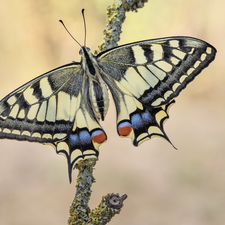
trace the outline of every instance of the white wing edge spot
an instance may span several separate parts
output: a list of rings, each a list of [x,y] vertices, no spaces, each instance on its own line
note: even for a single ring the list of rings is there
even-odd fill
[[[194,68],[190,68],[187,72],[187,75],[193,74],[192,73],[195,69]]]
[[[206,53],[203,53],[200,58],[202,62],[203,61],[206,59],[207,55]]]
[[[180,86],[180,83],[175,83],[172,88],[173,91],[175,92],[178,87]]]
[[[65,133],[56,133],[58,134],[54,134],[53,139],[62,139],[66,137],[68,135]]]
[[[41,134],[37,132],[36,132],[32,134],[32,138],[33,137],[41,138]]]
[[[183,81],[184,83],[184,80],[189,76],[185,75],[182,75],[179,80],[181,84]]]
[[[159,98],[155,100],[151,105],[154,106],[159,106],[161,103],[162,102],[165,100],[163,98]]]
[[[28,131],[24,131],[20,134],[22,135],[29,136],[31,136],[31,133]]]
[[[164,94],[164,99],[166,100],[172,93],[173,95],[173,91],[170,90],[168,91]]]
[[[187,53],[189,54],[193,54],[195,49],[196,48],[192,48],[190,52]]]
[[[13,129],[12,134],[20,135],[22,133],[18,130],[14,130]]]
[[[195,65],[194,63],[194,68],[196,68],[200,65],[201,61],[196,61]]]
[[[48,139],[52,139],[52,135],[48,133],[46,133],[42,135],[42,138]]]
[[[5,133],[9,133],[10,135],[11,131],[11,130],[7,128],[4,128],[2,132]]]
[[[207,47],[206,52],[209,54],[213,53],[212,52],[212,48],[211,47]]]

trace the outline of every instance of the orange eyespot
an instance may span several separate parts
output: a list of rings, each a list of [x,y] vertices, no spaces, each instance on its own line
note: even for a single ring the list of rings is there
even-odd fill
[[[132,132],[132,128],[131,124],[127,122],[125,122],[121,123],[118,127],[118,132],[120,136],[127,136]]]
[[[102,143],[107,139],[106,136],[104,132],[100,130],[96,130],[98,131],[93,132],[91,136],[92,136],[92,141],[98,144],[101,144]]]

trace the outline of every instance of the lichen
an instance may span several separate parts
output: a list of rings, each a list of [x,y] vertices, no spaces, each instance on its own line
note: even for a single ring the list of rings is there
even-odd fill
[[[137,9],[141,8],[145,5],[143,4],[149,1],[147,0],[122,0],[124,1],[118,0],[114,0],[113,4],[108,6],[107,11],[107,15],[108,19],[107,20],[107,24],[104,30],[103,31],[103,39],[102,43],[98,46],[98,50],[94,53],[97,54],[103,51],[117,46],[120,39],[120,35],[122,32],[122,24],[124,23],[125,19],[126,18],[125,13],[129,11],[133,11],[137,12]]]

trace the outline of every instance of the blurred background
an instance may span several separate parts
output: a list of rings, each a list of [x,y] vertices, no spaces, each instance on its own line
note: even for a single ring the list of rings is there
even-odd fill
[[[225,225],[225,116],[224,90],[225,76],[225,15],[224,10],[225,4],[224,0],[182,0],[151,0],[137,13],[129,12],[123,26],[120,44],[160,37],[183,35],[196,37],[204,40],[216,47],[218,51],[215,61],[198,76],[180,95],[176,100],[176,104],[170,109],[170,117],[165,126],[165,131],[178,150],[176,150],[165,140],[158,138],[146,142],[137,148],[132,145],[130,139],[121,139],[116,132],[116,118],[115,109],[112,101],[106,120],[102,125],[108,136],[108,141],[100,147],[100,159],[94,172],[96,182],[93,186],[93,191],[90,203],[91,208],[97,207],[103,195],[110,193],[128,194],[128,198],[121,213],[113,218],[110,224],[115,225],[129,224],[176,225]],[[43,0],[1,0],[0,15],[0,99],[18,87],[37,76],[54,68],[73,61],[80,61],[79,47],[66,32],[58,20],[62,19],[70,31],[79,42],[83,45],[84,33],[81,9],[85,8],[85,12],[87,27],[87,44],[94,52],[102,40],[103,30],[106,24],[106,8],[114,0],[69,0],[65,1]],[[69,184],[67,172],[67,162],[65,158],[56,154],[52,147],[39,144],[5,140],[0,140],[0,225],[52,224],[57,225],[67,224],[69,209],[74,196],[77,171],[73,171],[73,183]]]

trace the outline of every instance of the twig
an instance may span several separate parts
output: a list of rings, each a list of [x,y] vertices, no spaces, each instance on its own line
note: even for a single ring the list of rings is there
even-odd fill
[[[89,209],[88,204],[91,194],[91,187],[95,180],[93,176],[93,168],[96,163],[96,159],[88,159],[81,161],[79,161],[75,167],[79,172],[77,179],[77,186],[76,184],[77,190],[74,199],[70,208],[70,216],[67,224],[85,225],[86,224],[98,225],[105,224],[111,220],[114,215],[119,213],[123,205],[123,201],[127,198],[127,195],[119,196],[119,194],[108,194],[102,197],[102,201],[97,208],[90,211],[90,207]]]
[[[140,8],[144,7],[144,3],[148,2],[148,0],[114,0],[113,4],[108,6],[107,11],[107,16],[108,18],[106,27],[103,32],[103,42],[97,47],[99,48],[96,54],[103,51],[117,46],[119,44],[117,44],[120,39],[120,35],[122,32],[122,24],[125,20],[126,16],[125,17],[125,13],[129,11],[133,11],[137,12],[137,9]]]
[[[123,201],[127,198],[126,194],[121,196],[121,197],[117,194],[112,193],[102,197],[102,200],[98,207],[92,210],[89,209],[88,203],[90,199],[91,193],[91,187],[95,180],[93,176],[93,169],[96,163],[96,159],[86,159],[78,162],[75,168],[79,170],[79,173],[77,179],[77,190],[74,199],[70,208],[70,216],[68,220],[68,225],[104,225],[110,221],[114,215],[120,213],[120,211],[123,206]],[[120,39],[121,30],[122,24],[125,19],[125,12],[132,11],[138,12],[137,11],[138,8],[142,8],[147,0],[114,0],[114,3],[108,7],[107,11],[108,21],[107,25],[103,33],[104,33],[103,42],[99,45],[99,50],[94,53],[96,54],[110,48],[116,47],[117,43]]]

